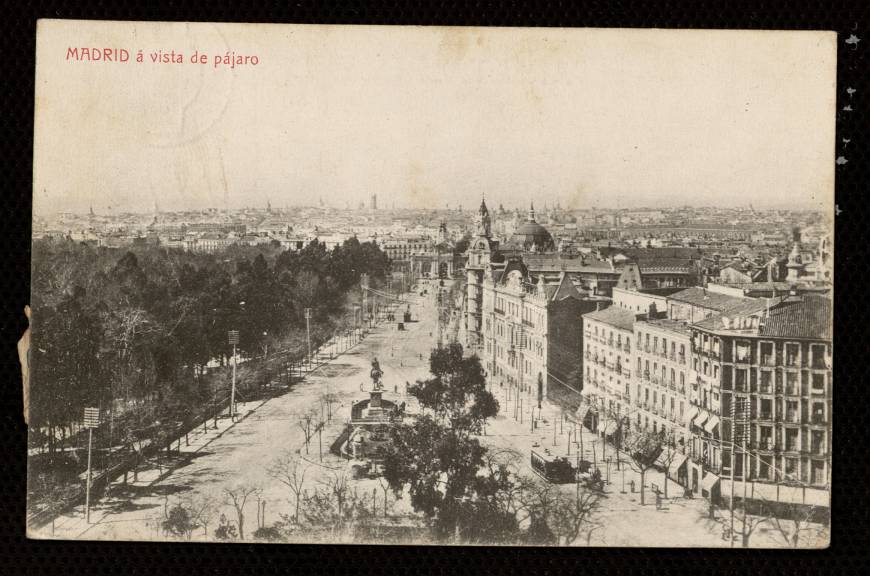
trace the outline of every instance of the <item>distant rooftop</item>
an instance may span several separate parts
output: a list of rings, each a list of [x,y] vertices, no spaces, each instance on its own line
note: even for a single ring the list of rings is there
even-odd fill
[[[645,324],[648,324],[665,330],[687,336],[691,334],[691,328],[689,324],[685,322],[664,318],[658,318],[654,319],[648,319],[641,321]]]
[[[617,306],[612,306],[605,309],[587,313],[582,316],[587,318],[613,326],[620,329],[631,331],[637,315],[633,312]]]
[[[802,296],[785,298],[771,307],[768,314],[765,301],[753,301],[756,305],[752,309],[747,306],[745,310],[735,309],[713,316],[695,324],[700,328],[711,330],[718,332],[745,333],[745,329],[733,329],[733,319],[743,315],[762,315],[756,335],[763,337],[833,340],[832,302],[829,298],[813,294]]]
[[[740,304],[747,299],[744,298],[722,294],[708,290],[702,287],[691,287],[670,295],[667,299],[721,312]]]

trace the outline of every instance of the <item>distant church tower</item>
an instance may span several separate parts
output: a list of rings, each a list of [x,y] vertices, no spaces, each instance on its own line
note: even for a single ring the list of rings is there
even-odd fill
[[[373,210],[377,210],[377,195],[376,193],[371,195],[370,202],[370,209]]]
[[[800,274],[804,267],[800,253],[799,243],[795,242],[791,251],[788,257],[788,261],[786,267],[788,271],[786,279],[787,282],[798,282]]]
[[[482,199],[478,212],[475,218],[475,236],[471,239],[467,253],[466,269],[467,279],[466,310],[466,346],[472,350],[478,350],[483,347],[482,326],[483,298],[483,281],[491,262],[492,253],[497,245],[491,238],[491,218],[484,199]]]
[[[448,234],[447,233],[446,223],[442,220],[439,226],[436,243],[441,244],[447,241]]]

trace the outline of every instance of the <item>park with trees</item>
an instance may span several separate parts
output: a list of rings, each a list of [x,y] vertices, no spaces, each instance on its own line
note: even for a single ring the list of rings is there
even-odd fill
[[[159,453],[190,426],[215,415],[226,404],[231,376],[229,366],[233,349],[227,338],[229,330],[239,331],[239,394],[253,396],[288,374],[287,365],[303,361],[307,352],[305,308],[311,308],[310,335],[313,349],[354,324],[353,304],[360,302],[359,279],[366,274],[372,287],[382,285],[391,267],[388,259],[376,244],[352,238],[330,250],[316,239],[298,251],[281,250],[280,245],[236,246],[217,254],[196,253],[150,245],[136,245],[126,249],[98,247],[65,239],[38,239],[32,245],[32,332],[29,428],[29,505],[38,507],[47,502],[62,502],[80,490],[79,477],[85,465],[87,437],[81,422],[84,407],[99,407],[102,421],[94,433],[94,469],[106,469],[137,454]]]

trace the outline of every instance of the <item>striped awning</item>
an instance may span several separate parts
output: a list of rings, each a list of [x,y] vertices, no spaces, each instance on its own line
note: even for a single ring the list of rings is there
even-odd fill
[[[719,417],[714,415],[705,423],[704,428],[707,432],[712,433],[719,424]]]
[[[687,456],[681,453],[674,454],[668,469],[668,473],[673,477],[679,476],[677,475],[679,470],[687,460]]]
[[[702,481],[702,488],[707,491],[711,491],[714,486],[719,482],[720,478],[715,474],[711,472],[707,472]]]
[[[693,421],[693,425],[700,428],[707,421],[709,414],[706,410],[701,410],[699,414],[695,417]]]

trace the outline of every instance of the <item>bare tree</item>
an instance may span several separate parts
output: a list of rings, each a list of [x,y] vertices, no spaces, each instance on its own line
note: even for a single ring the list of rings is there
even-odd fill
[[[388,515],[388,495],[390,488],[389,484],[382,476],[378,478],[379,484],[383,492],[384,496],[384,508],[383,515],[385,519]]]
[[[587,490],[577,492],[571,491],[567,493],[559,491],[555,504],[552,509],[552,527],[561,544],[567,546],[572,545],[581,535],[586,534],[588,546],[592,534],[599,524],[594,521],[594,516],[599,508],[601,497],[599,493]]]
[[[816,540],[826,538],[828,527],[826,523],[815,522],[816,517],[822,512],[818,506],[795,503],[778,503],[778,510],[774,513],[769,514],[770,524],[774,527],[785,543],[793,548],[798,548],[802,534],[807,534],[806,538],[811,544],[814,535]]]
[[[312,430],[312,424],[316,422],[317,414],[313,411],[308,411],[299,415],[297,425],[303,433],[305,442],[306,454],[308,454],[310,441],[313,437],[315,430]]]
[[[244,511],[245,505],[247,500],[250,496],[259,492],[259,488],[244,485],[240,485],[232,489],[224,489],[225,502],[232,505],[235,510],[237,517],[237,523],[239,538],[244,540],[244,522],[245,518]]]
[[[267,471],[269,475],[288,487],[293,495],[294,501],[294,514],[293,518],[294,522],[298,524],[300,520],[299,515],[305,476],[307,469],[302,460],[296,451],[289,450],[284,454],[276,458],[270,466]]]
[[[320,399],[321,404],[326,407],[326,415],[327,421],[331,421],[333,412],[333,407],[341,402],[337,394],[331,392],[327,392],[322,395]]]
[[[598,525],[593,519],[600,506],[601,496],[598,492],[590,490],[564,491],[558,486],[547,483],[535,478],[524,478],[520,481],[522,488],[520,498],[525,516],[517,519],[530,521],[532,526],[536,524],[546,526],[547,538],[552,538],[551,543],[568,546],[574,544],[580,536],[587,534],[587,542]]]
[[[189,510],[191,519],[194,524],[203,527],[204,535],[208,536],[208,526],[218,506],[218,501],[213,497],[209,495],[203,495],[201,496],[192,496],[185,499],[187,509]]]
[[[626,452],[630,458],[631,466],[634,470],[640,474],[640,487],[641,505],[645,505],[645,477],[647,472],[654,467],[657,457],[661,451],[662,447],[662,439],[660,435],[656,433],[652,433],[645,430],[633,430],[627,435],[624,447]]]
[[[319,480],[319,484],[324,488],[328,496],[334,500],[339,526],[343,522],[345,511],[345,504],[348,497],[349,485],[349,478],[346,470],[341,469],[330,471],[324,479]]]

